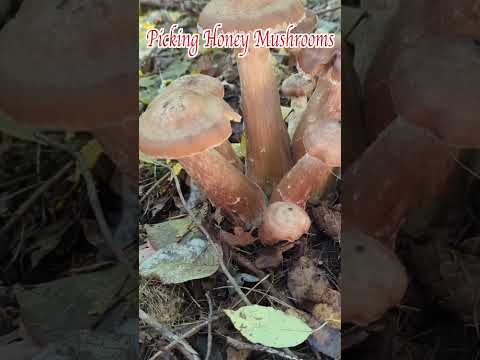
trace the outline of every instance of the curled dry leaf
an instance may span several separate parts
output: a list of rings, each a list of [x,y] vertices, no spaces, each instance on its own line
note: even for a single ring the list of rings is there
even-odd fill
[[[276,247],[260,249],[257,255],[255,262],[256,267],[260,269],[275,268],[281,265],[283,261],[283,253],[295,246],[295,243],[286,243]]]
[[[331,288],[325,276],[322,272],[315,264],[311,258],[304,256],[297,261],[289,272],[288,281],[288,287],[290,292],[303,307],[310,309],[313,316],[319,321],[327,322],[331,326],[335,328],[340,328],[341,304],[341,296],[339,292]]]
[[[313,219],[318,228],[326,233],[331,238],[338,242],[340,241],[341,225],[341,205],[330,206],[327,202],[323,202],[317,207],[312,209]]]

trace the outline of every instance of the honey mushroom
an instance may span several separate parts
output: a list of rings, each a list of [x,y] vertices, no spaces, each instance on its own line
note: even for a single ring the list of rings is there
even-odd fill
[[[243,113],[248,139],[247,143],[246,166],[247,175],[268,194],[290,168],[291,162],[289,147],[290,142],[285,124],[283,120],[280,105],[280,98],[270,50],[266,48],[256,48],[250,45],[248,54],[244,57],[237,59],[240,78]],[[206,6],[200,15],[198,24],[201,29],[212,28],[218,23],[222,23],[224,32],[252,32],[258,29],[270,29],[275,32],[284,31],[289,24],[297,24],[305,18],[305,10],[302,2],[297,0],[261,0],[257,1],[241,0],[212,0]]]
[[[231,134],[230,121],[240,117],[221,99],[208,93],[201,95],[197,92],[191,90],[179,88],[157,96],[140,117],[139,142],[141,151],[150,156],[162,159],[176,159],[190,176],[202,189],[213,204],[238,217],[243,223],[256,225],[260,223],[265,207],[265,198],[261,189],[221,155],[215,148],[224,143]]]

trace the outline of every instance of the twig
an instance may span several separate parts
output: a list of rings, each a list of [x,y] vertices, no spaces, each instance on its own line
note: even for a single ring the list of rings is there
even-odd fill
[[[204,321],[197,325],[193,327],[182,335],[181,335],[177,338],[180,340],[186,339],[194,335],[195,335],[210,323],[212,323],[217,320],[225,316],[225,313],[222,312],[217,315],[214,316],[209,320]],[[166,346],[164,349],[166,352],[174,348],[178,343],[177,341],[173,341],[173,342]]]
[[[213,307],[212,301],[209,292],[208,293],[207,291],[205,295],[208,301],[209,308],[208,323],[207,327],[208,331],[207,340],[207,352],[205,356],[205,360],[209,360],[211,355],[212,345],[212,325]]]
[[[234,278],[229,271],[223,260],[222,254],[218,251],[217,244],[214,242],[212,237],[203,225],[197,218],[190,208],[188,208],[187,203],[184,197],[179,180],[174,170],[170,166],[160,163],[159,162],[159,166],[163,167],[169,170],[171,173],[175,182],[176,188],[181,201],[186,211],[192,220],[204,235],[215,250],[221,268],[223,272],[238,294],[245,304],[252,305],[252,304],[243,292],[239,286]]]
[[[227,343],[235,348],[239,350],[246,350],[257,351],[266,353],[290,360],[302,360],[294,355],[287,354],[279,350],[261,345],[257,344],[251,344],[243,342],[227,336],[225,336]]]
[[[197,352],[187,341],[183,339],[179,339],[179,337],[168,328],[152,318],[146,313],[143,310],[139,309],[139,318],[147,324],[156,330],[166,339],[170,341],[176,341],[177,343],[176,348],[189,360],[202,360]]]
[[[68,146],[54,140],[43,134],[35,134],[39,139],[50,145],[69,153],[77,162],[81,174],[86,184],[88,199],[89,197],[90,204],[105,242],[117,260],[121,263],[125,264],[128,268],[128,270],[133,277],[137,274],[133,272],[133,268],[128,258],[121,248],[115,245],[110,227],[106,221],[98,196],[94,180],[92,175],[83,157],[79,152],[72,149]]]
[[[266,273],[259,269],[247,258],[240,254],[236,252],[232,252],[232,256],[240,265],[256,275],[257,277],[262,279],[266,278]],[[276,289],[273,284],[269,281],[265,279],[261,284],[264,289],[269,292],[274,296],[281,300],[288,305],[292,306],[291,301],[278,291]]]
[[[0,239],[4,237],[13,227],[17,222],[36,201],[56,182],[65,175],[70,168],[75,164],[71,161],[65,165],[54,175],[34,191],[32,195],[24,202],[20,206],[14,213],[0,231]]]

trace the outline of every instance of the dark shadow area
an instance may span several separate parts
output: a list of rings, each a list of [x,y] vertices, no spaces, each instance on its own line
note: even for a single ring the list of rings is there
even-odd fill
[[[138,292],[137,201],[138,167],[138,6],[137,2],[104,0],[1,0],[0,8],[0,358],[8,359],[138,359]]]
[[[477,359],[480,355],[479,313],[480,309],[480,121],[479,114],[480,62],[480,23],[478,1],[469,0],[452,2],[422,1],[344,1],[342,14],[343,58],[342,117],[343,121],[342,252],[342,346],[344,359]]]

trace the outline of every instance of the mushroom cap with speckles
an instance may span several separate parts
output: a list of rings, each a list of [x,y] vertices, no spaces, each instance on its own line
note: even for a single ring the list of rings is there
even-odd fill
[[[228,139],[232,131],[230,121],[238,120],[240,116],[233,111],[229,105],[220,98],[210,94],[200,94],[194,91],[182,89],[178,89],[157,96],[140,117],[139,132],[139,142],[140,150],[147,155],[160,158],[177,159],[194,155],[218,146]]]
[[[297,73],[293,74],[283,81],[281,88],[281,91],[284,96],[291,97],[310,97],[315,89],[316,84],[314,80],[303,75]]]
[[[115,0],[72,0],[67,2],[51,1],[24,0],[16,16],[5,25],[0,33],[0,109],[16,121],[37,128],[77,130],[88,130],[105,127],[138,117],[138,75],[131,69],[138,61],[138,55],[128,49],[139,40],[131,29],[136,26],[134,17],[126,17]]]
[[[306,129],[304,137],[304,145],[308,154],[323,161],[327,165],[333,167],[337,167],[341,166],[341,125],[338,121],[331,119],[333,120],[325,120],[314,122]]]
[[[201,74],[189,74],[181,77],[172,82],[164,91],[170,91],[182,88],[203,93],[208,93],[218,97],[223,98],[224,96],[224,87],[222,83],[219,79],[207,75]]]
[[[480,100],[478,89],[480,82],[480,46],[472,39],[468,37],[444,36],[430,36],[423,38],[412,47],[403,51],[392,74],[390,84],[392,96],[397,113],[405,120],[430,131],[446,143],[460,147],[480,148]]]
[[[307,233],[311,225],[311,219],[304,209],[290,202],[277,201],[269,205],[264,214],[263,223],[261,230],[261,240],[267,245],[273,245],[278,242],[284,240],[292,242],[298,240],[303,234]]]
[[[202,29],[212,29],[218,23],[222,23],[224,32],[246,32],[270,28],[274,31],[285,31],[289,24],[297,24],[302,21],[305,16],[305,11],[303,2],[298,0],[211,0],[201,12],[198,23]]]

